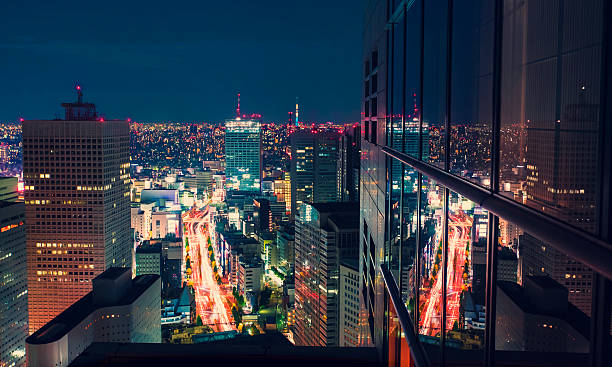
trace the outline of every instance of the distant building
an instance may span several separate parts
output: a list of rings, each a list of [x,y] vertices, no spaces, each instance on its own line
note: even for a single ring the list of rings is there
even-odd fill
[[[225,135],[226,182],[227,187],[232,190],[251,191],[260,192],[261,186],[261,173],[262,169],[261,152],[261,127],[260,122],[253,120],[245,120],[237,117],[226,121],[225,126],[226,130]]]
[[[162,283],[162,295],[168,290],[175,288],[180,288],[182,285],[182,271],[181,273],[183,254],[183,243],[181,238],[173,240],[162,240],[162,269],[161,273]]]
[[[136,275],[152,274],[161,275],[162,263],[162,245],[161,241],[145,241],[138,246],[135,253],[136,271]]]
[[[213,171],[207,168],[203,170],[196,170],[194,175],[186,176],[182,179],[184,180],[186,189],[197,189],[198,195],[206,194],[209,198],[212,197],[214,183],[213,176]]]
[[[589,317],[568,301],[568,290],[551,278],[542,276],[529,276],[524,278],[523,287],[514,282],[499,281],[497,289],[497,300],[495,346],[496,350],[544,352],[555,352],[588,353],[590,345],[589,340]]]
[[[338,154],[339,134],[332,132],[315,132],[308,130],[300,130],[291,135],[291,214],[295,216],[300,205],[305,202],[312,202],[321,203],[338,201],[338,166]]]
[[[162,303],[162,311],[161,324],[188,324],[195,323],[196,319],[196,307],[194,295],[193,295],[188,286],[169,289],[167,293],[163,296]]]
[[[0,177],[0,201],[8,201],[12,202],[17,201],[18,197],[18,177]]]
[[[156,275],[142,275],[132,279],[130,268],[111,268],[93,279],[93,290],[58,315],[26,339],[28,365],[34,367],[67,366],[93,342],[156,343],[161,343],[160,288],[160,278]]]
[[[279,261],[280,264],[285,266],[294,264],[295,254],[295,225],[291,222],[282,222],[277,233],[277,245]]]
[[[263,283],[265,271],[263,261],[252,258],[241,257],[238,263],[238,289],[241,294],[251,293],[256,294],[260,292],[263,288]]]
[[[282,178],[276,179],[274,182],[274,196],[276,196],[278,202],[285,202],[285,212],[290,214],[291,210],[291,186],[290,173],[284,173]]]
[[[295,317],[296,321],[294,337],[297,346],[339,346],[341,334],[339,316],[341,305],[339,301],[340,283],[339,276],[341,259],[358,258],[359,246],[359,208],[357,203],[304,203],[300,208],[299,214],[296,218],[295,239]]]
[[[77,103],[65,103],[65,120],[23,121],[23,150],[27,237],[29,318],[30,334],[35,331],[82,297],[91,291],[91,280],[110,267],[129,267],[132,263],[133,236],[130,226],[130,165],[129,148],[130,132],[128,121],[108,120],[97,117],[94,104],[83,102],[80,90]]]
[[[2,277],[0,284],[0,333],[0,364],[4,366],[21,365],[25,364],[25,340],[28,335],[27,271],[26,258],[25,210],[23,203],[0,201],[0,273]]]
[[[338,166],[338,201],[344,201],[357,202],[359,199],[359,173],[361,157],[360,156],[360,146],[361,138],[360,134],[361,130],[358,123],[346,128],[340,137],[337,166]]]

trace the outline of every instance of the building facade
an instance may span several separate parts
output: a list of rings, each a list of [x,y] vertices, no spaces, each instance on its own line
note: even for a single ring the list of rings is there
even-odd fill
[[[237,118],[225,121],[225,145],[226,173],[226,184],[229,189],[244,191],[252,191],[259,192],[261,188],[262,169],[261,154],[261,126],[260,121]]]
[[[305,202],[314,202],[321,203],[338,201],[338,173],[337,168],[339,134],[332,132],[314,132],[310,130],[298,130],[291,135],[291,208],[292,215],[296,214],[301,204]]]
[[[340,317],[342,305],[340,301],[340,261],[358,257],[358,203],[304,203],[301,207],[295,226],[295,314],[294,339],[297,346],[339,346],[342,332]]]
[[[111,266],[131,266],[132,235],[130,225],[129,170],[129,127],[127,121],[109,121],[97,117],[94,105],[83,103],[80,95],[78,102],[65,104],[66,118],[62,120],[23,122],[23,145],[27,238],[29,310],[29,327],[31,334],[91,290],[91,280]]]
[[[26,339],[28,365],[34,367],[45,367],[69,365],[75,358],[93,342],[154,343],[161,343],[161,315],[160,311],[161,299],[161,283],[158,275],[143,275],[132,279],[130,268],[111,268],[93,279],[93,290],[72,305]]]
[[[491,365],[517,359],[527,344],[540,345],[538,358],[569,363],[562,353],[578,352],[598,365],[603,364],[607,354],[595,345],[608,342],[610,331],[610,272],[602,260],[611,261],[609,226],[609,194],[611,186],[606,173],[612,155],[607,149],[610,93],[608,31],[609,4],[603,0],[571,1],[486,1],[418,0],[414,1],[368,0],[364,19],[360,194],[360,276],[362,324],[367,333],[361,344],[375,344],[389,365],[402,364],[415,356],[406,352],[420,350],[434,366],[467,363]],[[520,288],[532,276],[542,277],[563,287],[576,318],[586,318],[592,332],[585,342],[583,333],[567,328],[555,331],[575,336],[573,346],[564,341],[552,349],[545,330],[538,333],[537,317],[526,317],[522,326],[528,332],[501,349],[494,340],[504,340],[502,325],[512,325],[511,313],[499,311],[513,302],[497,288],[498,280]],[[406,326],[421,340],[404,349]]]
[[[2,277],[0,284],[0,326],[0,335],[2,335],[0,346],[0,361],[3,366],[21,366],[25,364],[25,339],[28,335],[28,319],[26,245],[25,213],[24,204],[16,202],[0,201],[0,273]]]

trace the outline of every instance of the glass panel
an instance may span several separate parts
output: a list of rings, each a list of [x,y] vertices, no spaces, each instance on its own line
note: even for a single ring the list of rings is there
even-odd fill
[[[387,359],[389,367],[396,367],[397,360],[398,346],[398,340],[400,332],[400,328],[399,319],[396,312],[390,299],[388,301],[388,344],[387,353],[388,359]],[[389,297],[388,292],[386,297]]]
[[[404,330],[401,330],[400,351],[400,361],[399,366],[402,367],[411,367],[413,366],[412,362],[412,358],[410,353],[410,349],[406,338]]]
[[[502,63],[500,190],[509,197],[590,232],[596,230],[597,192],[597,159],[599,129],[602,14],[603,0],[563,1],[528,1],[520,2],[505,0],[504,35]]]
[[[404,88],[404,54],[405,50],[404,37],[406,23],[404,17],[402,21],[395,25],[393,29],[393,68],[392,91],[392,140],[390,146],[401,151],[402,147],[403,131],[402,132]]]
[[[400,291],[412,320],[415,320],[415,316],[416,292],[415,288],[416,282],[415,263],[416,247],[416,241],[418,209],[417,205],[418,173],[409,166],[403,164],[403,177],[402,218],[401,216],[402,228],[401,267],[401,274]]]
[[[389,176],[394,178],[390,186],[389,223],[389,268],[397,282],[398,286],[400,286],[400,250],[401,238],[400,229],[401,225],[400,210],[401,212],[400,204],[402,192],[402,164],[396,160],[388,156],[390,174]]]
[[[418,328],[420,339],[425,343],[439,345],[440,341],[441,306],[442,296],[442,278],[440,270],[442,259],[443,230],[444,216],[443,208],[444,198],[444,188],[423,175],[421,186],[421,220],[419,254],[420,260],[420,276]],[[439,358],[440,353],[431,353],[430,359],[434,364]],[[435,351],[435,348],[426,348],[427,351]]]
[[[451,96],[450,168],[451,172],[477,183],[486,186],[490,185],[492,100],[493,40],[493,1],[487,0],[463,1],[454,2],[453,11]]]
[[[404,146],[403,151],[407,154],[417,158],[419,157],[419,147],[420,143],[419,134],[420,117],[421,113],[420,103],[418,94],[420,94],[421,52],[421,1],[416,0],[406,13],[406,33],[405,48],[406,60],[405,81],[406,85],[405,98]]]
[[[512,352],[521,351],[532,351],[535,360],[556,360],[563,361],[562,365],[580,365],[586,363],[589,350],[589,335],[593,274],[589,268],[577,262],[527,233],[513,223],[500,219],[498,239],[496,322],[495,346],[497,351],[496,359],[502,362],[512,356]],[[551,352],[579,353],[579,355],[556,355]]]
[[[449,200],[448,211],[447,277],[446,286],[446,338],[445,345],[447,349],[474,350],[484,350],[486,282],[488,212],[469,200],[456,193],[451,193]],[[483,360],[485,353],[470,353],[470,360]],[[449,360],[461,354],[448,353]]]
[[[424,54],[423,73],[423,125],[422,130],[423,160],[442,168],[445,164],[445,126],[446,104],[446,93],[447,83],[446,79],[447,59],[447,24],[448,0],[429,0],[424,3],[425,18],[424,23],[424,39],[423,50]]]

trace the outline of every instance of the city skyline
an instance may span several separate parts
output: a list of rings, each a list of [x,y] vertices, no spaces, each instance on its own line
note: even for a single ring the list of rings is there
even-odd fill
[[[103,7],[94,4],[65,2],[52,5],[41,1],[27,4],[6,4],[0,30],[3,35],[0,47],[4,55],[0,74],[7,92],[0,102],[0,121],[15,121],[22,117],[28,119],[51,119],[58,110],[48,97],[55,94],[62,100],[70,100],[73,87],[78,83],[85,89],[87,99],[97,103],[101,113],[118,118],[131,118],[136,121],[224,121],[235,108],[235,94],[243,94],[243,110],[264,114],[267,121],[286,121],[287,113],[294,110],[296,97],[300,100],[300,119],[307,121],[359,121],[359,85],[362,3],[345,0],[329,3],[322,0],[290,4],[276,0],[263,4],[243,0],[230,2],[189,2],[180,7],[168,7],[162,1],[107,4]]]

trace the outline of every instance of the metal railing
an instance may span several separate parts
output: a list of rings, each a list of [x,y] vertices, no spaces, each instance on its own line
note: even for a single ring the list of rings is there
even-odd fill
[[[393,275],[383,263],[380,268],[389,297],[390,304],[394,307],[402,331],[409,347],[411,357],[414,367],[427,367],[431,366],[424,349],[416,334],[412,320],[402,299]]]
[[[467,198],[483,208],[518,226],[526,232],[594,270],[608,279],[612,281],[612,246],[608,243],[593,235],[575,228],[568,224],[551,217],[510,199],[493,190],[486,189],[452,174],[389,147],[381,147],[384,153],[415,169],[445,187]]]

